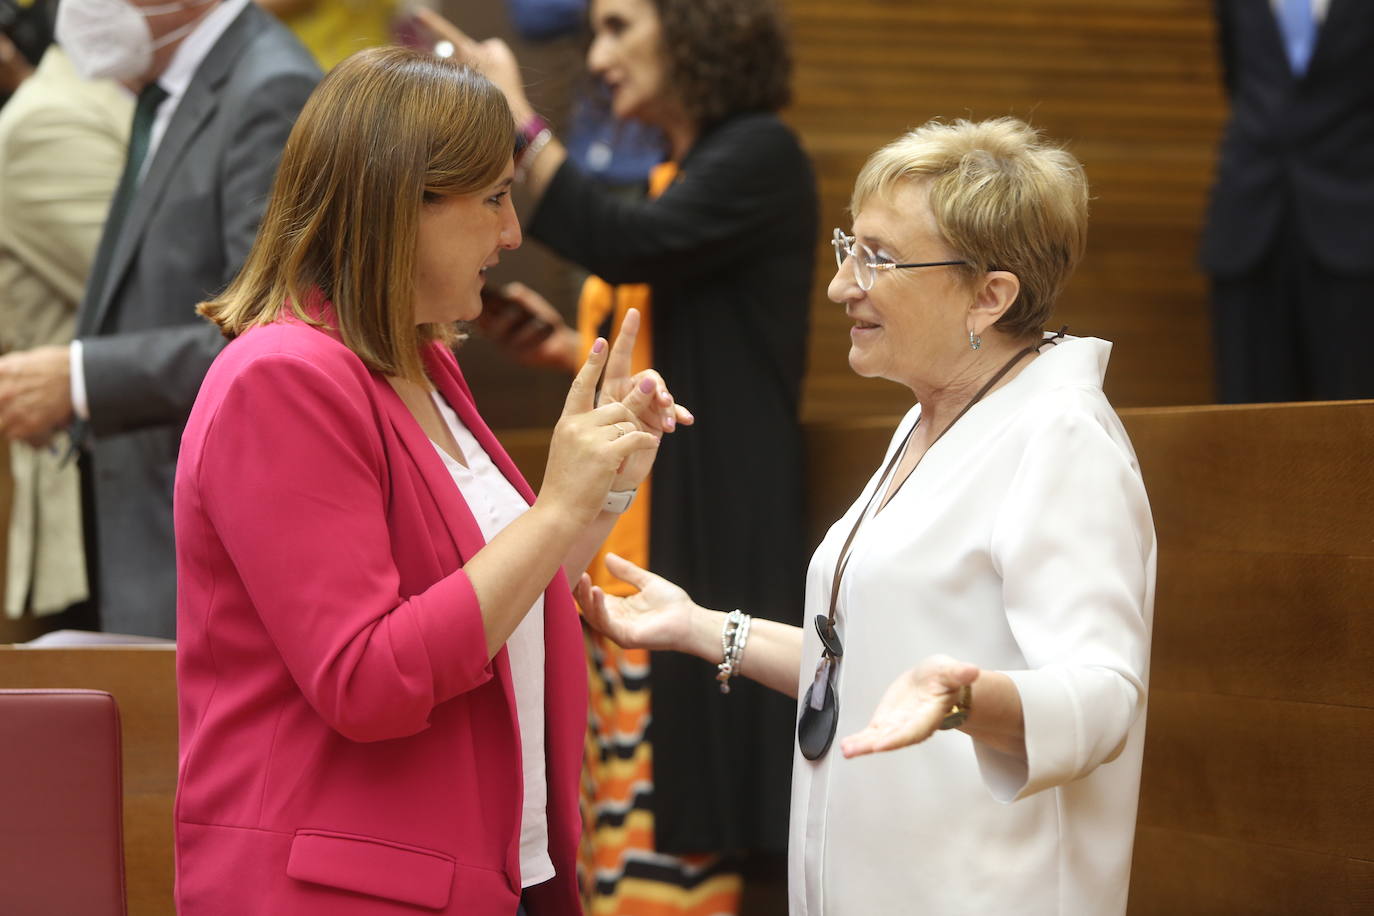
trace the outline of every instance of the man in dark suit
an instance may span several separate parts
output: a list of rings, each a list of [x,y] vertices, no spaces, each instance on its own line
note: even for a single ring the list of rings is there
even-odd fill
[[[103,34],[119,18],[84,0],[64,0],[58,20],[58,35],[80,73],[121,77],[139,96],[129,154],[78,315],[75,343],[0,356],[0,429],[10,438],[40,441],[71,422],[83,447],[83,479],[94,524],[92,579],[104,630],[167,637],[174,636],[176,597],[172,518],[172,488],[181,431],[202,379],[223,341],[216,329],[195,314],[196,305],[224,286],[237,273],[254,239],[280,154],[297,114],[321,75],[310,56],[286,29],[248,0],[190,0],[177,9],[159,0],[121,0],[145,20],[152,42],[141,41],[137,30]],[[145,69],[130,73],[130,60]]]
[[[1219,400],[1233,402],[1374,397],[1374,158],[1374,4],[1366,0],[1217,0],[1221,60],[1232,113],[1221,143],[1219,166],[1202,241],[1201,262],[1213,281],[1214,330]]]

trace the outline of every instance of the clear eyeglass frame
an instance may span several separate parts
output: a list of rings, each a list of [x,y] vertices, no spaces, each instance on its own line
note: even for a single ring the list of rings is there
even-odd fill
[[[897,263],[879,256],[853,236],[844,233],[842,229],[835,227],[832,240],[838,268],[842,268],[846,260],[852,260],[855,281],[862,290],[867,291],[872,288],[879,271],[887,271],[900,269],[965,265],[970,263],[964,260],[952,260],[929,262]]]

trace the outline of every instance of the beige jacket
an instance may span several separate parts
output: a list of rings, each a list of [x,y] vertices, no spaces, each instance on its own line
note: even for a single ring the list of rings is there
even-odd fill
[[[61,49],[54,46],[48,49],[36,70],[0,111],[0,352],[71,341],[75,315],[113,193],[123,168],[133,107],[131,95],[113,83],[82,81]],[[9,534],[4,610],[8,617],[54,613],[88,597],[76,464],[60,467],[66,437],[59,436],[50,448],[36,450],[22,443],[10,444],[14,489]]]

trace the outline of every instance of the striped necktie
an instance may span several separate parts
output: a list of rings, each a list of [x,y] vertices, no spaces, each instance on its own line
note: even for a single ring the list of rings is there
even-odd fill
[[[168,96],[167,92],[154,82],[145,87],[138,95],[129,142],[126,164],[113,198],[104,229],[104,233],[87,284],[88,295],[100,296],[106,283],[110,260],[124,222],[135,199],[140,182],[142,169],[149,149],[152,129],[158,109]],[[61,461],[64,467],[85,444],[88,433],[88,422],[76,416],[69,427],[70,447]]]

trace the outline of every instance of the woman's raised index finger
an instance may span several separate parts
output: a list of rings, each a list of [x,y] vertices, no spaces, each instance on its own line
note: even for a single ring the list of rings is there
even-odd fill
[[[574,378],[569,390],[565,403],[564,415],[585,413],[595,408],[595,396],[596,388],[607,358],[607,345],[604,338],[597,337],[586,360]]]

